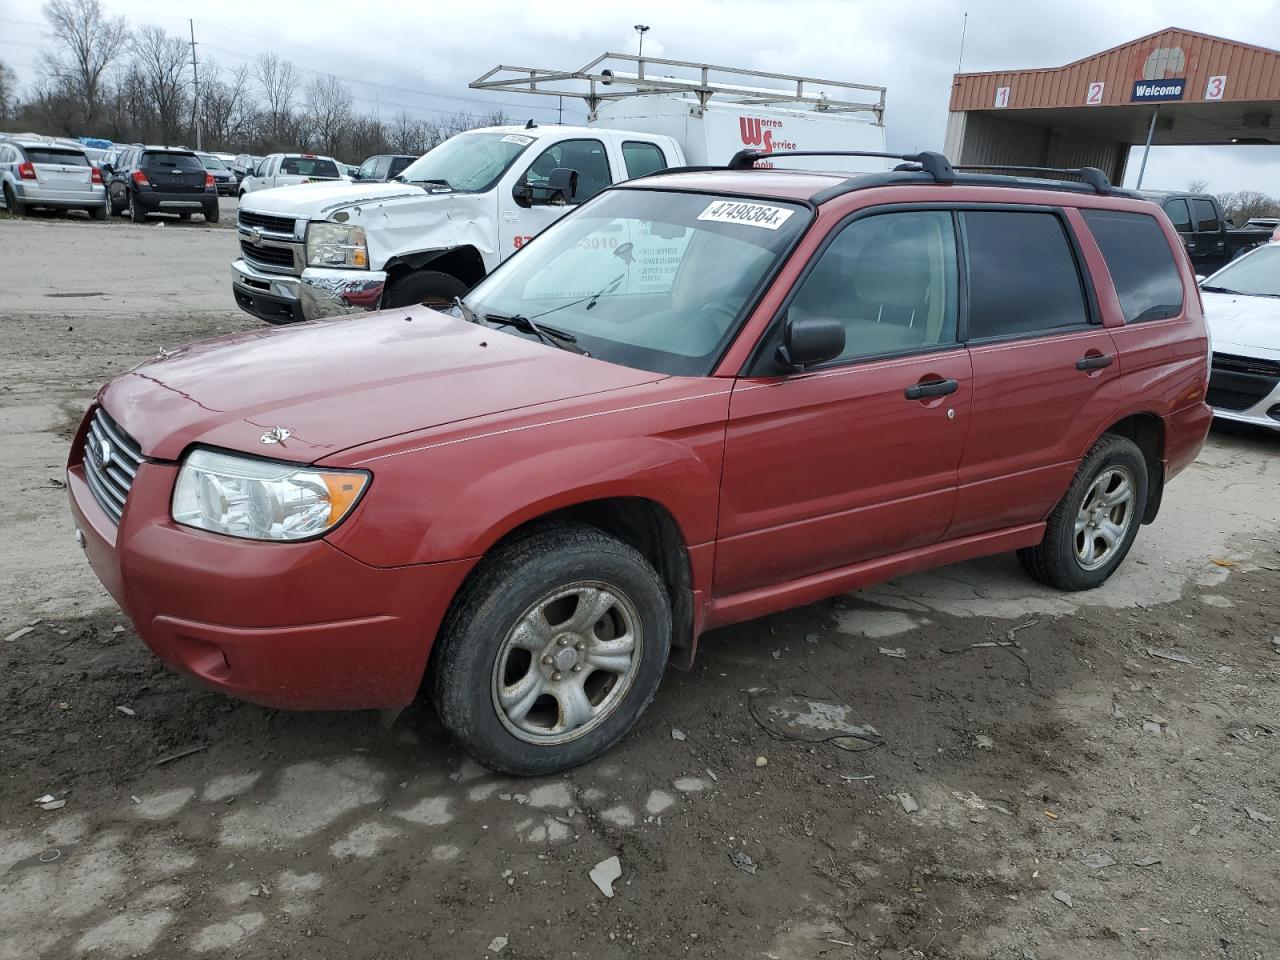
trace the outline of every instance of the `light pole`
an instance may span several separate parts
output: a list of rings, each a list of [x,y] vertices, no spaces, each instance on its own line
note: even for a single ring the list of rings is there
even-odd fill
[[[639,40],[638,59],[642,58],[643,52],[643,43],[644,35],[650,30],[650,26],[637,24],[634,28],[639,35]]]

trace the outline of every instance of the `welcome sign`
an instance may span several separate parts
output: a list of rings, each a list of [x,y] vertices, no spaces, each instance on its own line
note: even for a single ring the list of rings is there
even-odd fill
[[[1139,80],[1134,83],[1131,99],[1132,102],[1152,101],[1173,101],[1182,100],[1186,84],[1185,78],[1156,80]]]

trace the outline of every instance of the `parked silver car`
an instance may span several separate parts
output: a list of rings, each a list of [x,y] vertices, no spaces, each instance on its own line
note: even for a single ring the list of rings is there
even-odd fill
[[[22,215],[30,208],[84,209],[95,219],[105,220],[107,216],[107,197],[100,170],[92,164],[83,148],[39,137],[11,137],[0,141],[0,189],[6,209],[12,214]]]

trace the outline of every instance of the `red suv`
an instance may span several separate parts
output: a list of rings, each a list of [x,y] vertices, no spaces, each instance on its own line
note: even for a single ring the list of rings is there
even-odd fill
[[[1015,549],[1031,576],[1067,591],[1105,582],[1158,509],[1165,483],[1194,459],[1207,433],[1208,342],[1195,280],[1173,227],[1156,205],[1109,186],[1098,170],[1075,171],[1084,181],[1038,181],[956,171],[938,154],[911,155],[893,172],[856,176],[749,168],[758,155],[741,154],[729,168],[663,173],[612,187],[548,229],[444,313],[417,306],[198,343],[140,366],[104,386],[76,435],[68,469],[71,505],[87,559],[158,657],[212,687],[258,703],[291,708],[403,708],[426,684],[442,722],[472,755],[497,770],[536,775],[579,764],[620,740],[651,701],[668,661],[688,666],[702,632],[933,566]]]

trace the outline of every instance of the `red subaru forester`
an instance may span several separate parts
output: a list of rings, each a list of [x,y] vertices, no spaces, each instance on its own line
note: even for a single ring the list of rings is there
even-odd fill
[[[668,662],[689,663],[701,632],[940,564],[1016,549],[1030,575],[1063,590],[1091,589],[1121,564],[1141,525],[1155,518],[1165,483],[1197,456],[1209,426],[1207,337],[1194,277],[1172,227],[1156,205],[1109,186],[1097,170],[1074,171],[1081,179],[1042,181],[956,171],[938,154],[913,155],[892,172],[854,176],[753,168],[749,153],[724,169],[664,173],[612,187],[556,223],[447,310],[399,309],[205,341],[143,364],[104,387],[76,435],[68,469],[72,513],[91,565],[159,658],[214,688],[258,703],[293,708],[402,708],[426,685],[443,723],[472,755],[497,770],[536,775],[579,764],[621,739],[651,700]]]

